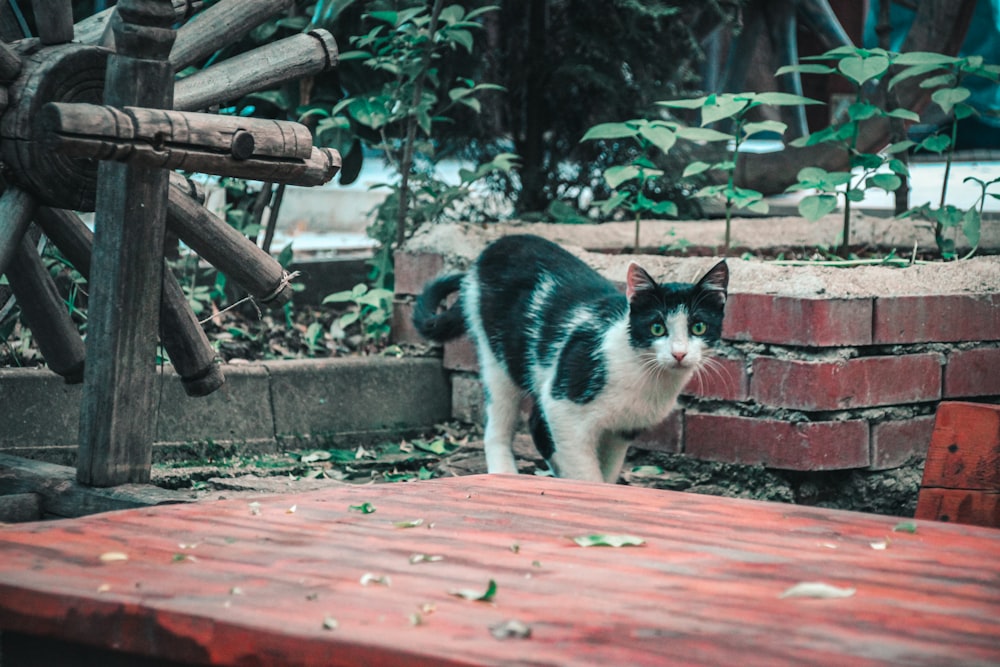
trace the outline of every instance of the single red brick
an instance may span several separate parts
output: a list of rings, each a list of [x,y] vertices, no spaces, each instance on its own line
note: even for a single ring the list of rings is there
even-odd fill
[[[871,298],[847,299],[805,298],[762,294],[734,293],[728,299],[723,326],[723,339],[815,347],[867,345],[872,343],[872,302]]]
[[[434,253],[412,253],[400,251],[394,254],[395,294],[400,295],[416,295],[421,293],[426,283],[437,277],[443,272],[444,260],[442,255]]]
[[[944,397],[987,396],[1000,395],[1000,348],[978,348],[969,350],[957,350],[949,353],[944,375]]]
[[[976,295],[962,294],[914,296],[880,297],[874,302],[874,344],[899,344],[925,342],[991,341],[1000,340],[1000,293]]]
[[[847,360],[818,362],[780,359],[763,356],[754,359],[751,389],[751,396],[758,402],[770,405],[810,411],[831,410],[932,401],[941,399],[942,357],[934,352],[896,356],[867,357]]]
[[[664,421],[642,433],[637,437],[633,444],[643,449],[675,453],[682,452],[683,434],[683,410],[679,409],[671,413]]]
[[[687,411],[684,420],[684,453],[697,458],[745,464],[762,464],[769,467],[793,470],[833,470],[868,467],[869,463],[869,430],[867,422],[860,420],[794,423],[775,419],[691,413]]]
[[[914,456],[926,456],[936,417],[931,415],[902,420],[889,421],[873,424],[871,431],[871,469],[880,470],[898,467],[904,464]]]
[[[444,347],[444,367],[449,370],[460,371],[478,372],[479,368],[477,355],[475,346],[468,337],[464,336],[457,339],[447,342]]]
[[[682,394],[688,396],[716,399],[731,401],[745,401],[749,395],[749,379],[746,369],[746,362],[743,357],[731,358],[713,357],[707,366],[687,384]]]

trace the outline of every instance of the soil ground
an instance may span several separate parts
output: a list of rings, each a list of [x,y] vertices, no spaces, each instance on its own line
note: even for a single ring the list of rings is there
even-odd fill
[[[486,473],[486,464],[478,428],[455,423],[439,426],[436,430],[421,437],[344,449],[314,449],[247,457],[236,454],[205,461],[181,461],[154,465],[153,482],[166,488],[191,489],[196,497],[208,499],[244,494],[268,494],[315,490],[341,484],[405,483],[426,478]],[[922,473],[922,461],[913,461],[902,467],[884,471],[791,472],[768,469],[759,465],[743,465],[696,460],[682,455],[632,448],[619,483],[661,489],[809,505],[899,516],[913,516]],[[521,474],[545,474],[547,468],[526,434],[516,438],[515,449]]]

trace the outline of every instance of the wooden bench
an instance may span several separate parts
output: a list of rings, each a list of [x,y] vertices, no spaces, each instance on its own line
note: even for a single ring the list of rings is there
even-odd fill
[[[938,407],[934,429],[929,448],[915,515],[917,518],[996,527],[1000,527],[1000,405],[959,402],[942,402]]]
[[[1000,665],[1000,531],[979,527],[632,487],[519,476],[480,475],[400,484],[340,486],[319,492],[141,508],[65,520],[0,527],[0,632],[3,666],[234,665],[329,667],[339,665],[746,665]],[[801,582],[824,582],[848,597],[820,599],[782,596]],[[594,535],[631,535],[645,541],[641,547],[579,546],[572,538]],[[463,599],[452,592],[487,593],[491,579],[497,586],[489,600]]]

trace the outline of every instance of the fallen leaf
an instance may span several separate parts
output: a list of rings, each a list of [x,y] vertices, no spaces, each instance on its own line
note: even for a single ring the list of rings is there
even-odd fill
[[[488,602],[492,600],[497,591],[497,585],[494,579],[490,579],[487,587],[485,591],[469,589],[462,589],[450,590],[448,594],[459,597],[467,600]]]
[[[317,450],[303,455],[299,458],[302,463],[310,463],[329,460],[332,454],[328,451],[321,450]]]
[[[248,506],[252,515],[261,515],[261,504],[255,501],[248,504]]]
[[[511,551],[516,554],[520,552],[520,547],[519,543],[513,543],[510,547]]]
[[[510,619],[497,624],[490,626],[490,632],[494,638],[499,640],[512,639],[523,639],[530,638],[531,634],[531,628],[526,624],[516,619]]]
[[[903,532],[913,534],[917,532],[917,523],[910,521],[904,521],[897,524],[893,527],[893,532]]]
[[[122,552],[105,552],[99,556],[100,561],[105,563],[126,561],[129,559],[128,555]]]
[[[297,509],[297,505],[293,505],[288,509],[286,510],[286,514],[291,514],[295,513]]]
[[[376,511],[375,507],[368,502],[365,502],[358,505],[353,505],[349,506],[348,510],[357,511],[366,514],[374,513]]]
[[[416,527],[422,525],[425,521],[421,518],[408,521],[398,521],[394,523],[395,527],[400,529]]]
[[[780,594],[779,598],[803,597],[825,599],[834,599],[851,597],[856,593],[856,589],[833,586],[822,582],[801,582],[787,589]]]
[[[326,616],[323,621],[322,627],[326,630],[334,630],[339,628],[339,622],[334,618],[330,616]]]
[[[443,560],[444,557],[440,555],[416,554],[410,555],[409,561],[411,564],[415,564],[427,562],[437,562]]]
[[[365,573],[360,580],[361,585],[366,586],[373,584],[382,585],[387,587],[391,585],[391,578],[387,575],[376,575],[372,573]]]
[[[413,626],[419,626],[423,624],[423,618],[421,614],[416,612],[414,612],[408,615],[410,624]]]
[[[111,585],[106,583],[102,583],[98,588],[96,592],[101,593],[109,592],[111,589]]]
[[[640,546],[645,544],[645,541],[641,538],[629,535],[606,535],[597,534],[591,535],[580,536],[573,538],[574,542],[582,547],[603,546],[615,547],[632,546]]]
[[[870,543],[870,547],[874,550],[887,550],[889,543],[889,539],[883,540]]]

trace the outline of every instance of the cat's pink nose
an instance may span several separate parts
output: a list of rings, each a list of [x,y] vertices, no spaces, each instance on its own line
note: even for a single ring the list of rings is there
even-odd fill
[[[679,364],[686,358],[686,351],[672,351],[672,355]]]

